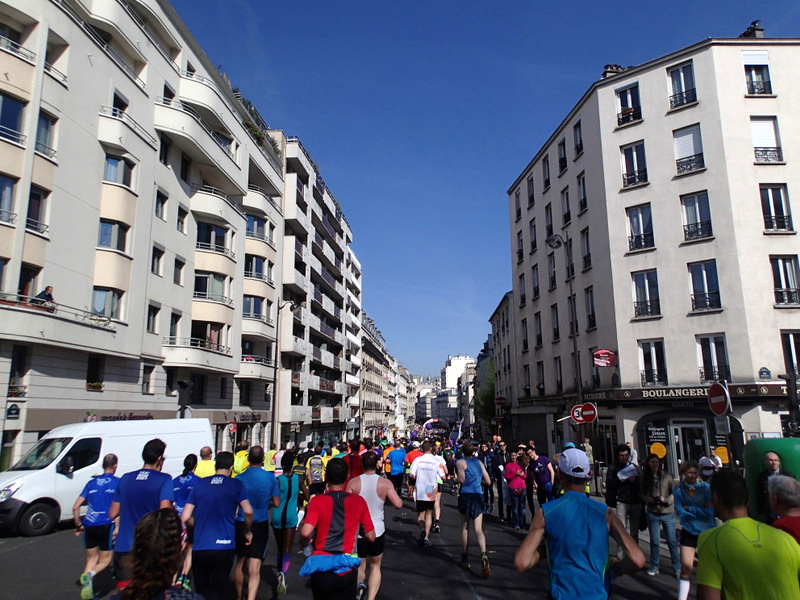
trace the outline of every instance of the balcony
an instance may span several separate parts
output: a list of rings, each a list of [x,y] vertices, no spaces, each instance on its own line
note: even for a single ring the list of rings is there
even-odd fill
[[[595,329],[596,327],[596,314],[594,313],[589,313],[591,314],[587,314],[587,330]]]
[[[582,212],[588,209],[588,202],[586,197],[582,197],[584,198],[579,199],[579,212]]]
[[[25,147],[27,137],[20,132],[6,126],[0,125],[0,138],[7,140]]]
[[[800,305],[800,289],[794,288],[775,288],[774,290],[775,304],[782,305]]]
[[[296,405],[291,405],[291,422],[298,422],[306,424],[311,424],[312,420],[312,407],[308,406]]]
[[[697,98],[696,89],[692,89],[670,96],[669,100],[670,104],[670,109],[674,109],[679,107],[697,102]]]
[[[792,217],[789,215],[784,216],[764,216],[764,220],[765,230],[770,231],[793,231]]]
[[[783,161],[782,152],[780,147],[755,147],[754,150],[755,158],[755,162],[761,164],[779,163]]]
[[[642,120],[642,114],[641,107],[631,107],[629,108],[624,108],[617,114],[617,118],[618,126],[620,126]]]
[[[583,261],[583,269],[584,271],[590,269],[592,265],[592,258],[591,253],[587,253],[582,257]]]
[[[668,383],[666,370],[664,369],[658,370],[651,369],[640,371],[641,379],[641,385],[646,387],[651,386],[666,386]]]
[[[532,290],[533,294],[532,295],[533,299],[537,299],[539,297],[540,293],[540,289],[538,285],[534,285]]]
[[[560,340],[560,328],[558,327],[554,327],[553,330],[553,338],[552,338],[554,342]]]
[[[563,213],[563,225],[566,225],[571,222],[571,211],[568,210]]]
[[[158,143],[155,137],[150,134],[147,130],[125,111],[111,106],[101,106],[100,115],[106,117],[120,121],[152,147],[154,149],[158,148]],[[105,135],[99,134],[99,139],[111,139],[113,135]]]
[[[27,393],[27,385],[9,384],[7,392],[7,398],[21,398],[26,397]]]
[[[692,241],[712,237],[713,233],[712,222],[710,221],[705,221],[684,225],[684,241]]]
[[[699,370],[700,379],[701,383],[709,383],[721,381],[731,381],[730,369],[728,365],[716,365],[718,366],[700,367]]]
[[[535,347],[538,348],[542,347],[543,343],[543,337],[541,333],[535,335]]]
[[[36,53],[5,37],[0,36],[0,49],[5,50],[31,63],[35,63],[36,59]]]
[[[630,235],[628,239],[629,243],[629,250],[631,251],[652,248],[654,247],[654,236],[652,232]]]
[[[647,169],[641,169],[630,172],[623,174],[623,187],[628,187],[645,183],[649,182],[648,181]]]
[[[524,253],[522,249],[518,249],[517,252],[517,261],[518,263],[523,261],[524,255]]]
[[[634,302],[634,310],[635,318],[643,318],[659,316],[661,315],[660,306],[660,299],[654,299],[652,300]]]
[[[565,157],[561,157],[557,160],[559,160],[559,173],[563,173],[567,168],[567,158]]]
[[[692,311],[716,310],[721,308],[720,291],[714,291],[714,292],[691,294]]]
[[[684,174],[703,169],[705,168],[704,161],[704,155],[702,153],[682,158],[676,160],[676,167],[678,175]]]
[[[764,81],[759,81],[747,80],[747,95],[772,95],[771,81],[768,80]]]
[[[26,230],[45,235],[49,229],[49,225],[35,219],[28,217],[26,220]]]
[[[520,293],[520,300],[519,304],[520,306],[524,306],[526,303],[526,294],[522,293],[521,295]]]
[[[205,291],[193,291],[193,299],[198,300],[205,300],[222,304],[229,306],[233,305],[233,300],[221,294],[217,294]]]
[[[555,275],[555,274],[549,276],[549,290],[553,290],[556,289],[557,285],[557,279]]]
[[[267,325],[272,326],[274,325],[274,321],[266,315],[254,312],[243,312],[242,317],[244,319],[258,321]]]
[[[583,153],[583,142],[581,139],[581,141],[575,143],[575,159]]]
[[[200,338],[169,336],[165,336],[162,341],[163,346],[179,348],[196,348],[202,350],[229,356],[231,355],[231,348],[227,346],[206,339]]]

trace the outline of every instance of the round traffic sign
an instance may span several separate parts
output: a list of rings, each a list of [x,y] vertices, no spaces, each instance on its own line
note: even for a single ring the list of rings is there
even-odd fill
[[[498,406],[503,406],[507,404],[507,399],[504,397],[497,397],[495,400],[495,404]]]
[[[714,383],[709,387],[708,394],[708,398],[709,406],[713,414],[717,416],[725,416],[730,410],[730,397],[726,386],[720,383]]]
[[[570,415],[573,421],[580,424],[585,422],[583,415],[583,411],[584,405],[574,405],[571,410]]]
[[[597,406],[593,403],[585,403],[582,408],[582,417],[584,423],[591,423],[595,421],[597,417]]]

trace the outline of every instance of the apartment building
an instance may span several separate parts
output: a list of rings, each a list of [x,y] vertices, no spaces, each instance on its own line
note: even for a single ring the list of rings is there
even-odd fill
[[[512,410],[517,413],[520,394],[518,386],[518,373],[517,362],[520,349],[528,348],[528,339],[524,338],[518,347],[517,340],[515,294],[511,291],[504,294],[497,307],[490,317],[494,373],[495,397],[501,401],[496,406],[495,428],[502,435],[517,437],[517,429],[512,427],[520,422],[519,417],[512,421],[509,417]],[[526,365],[524,381],[530,382],[530,365]],[[523,322],[522,335],[527,335],[527,320]],[[521,307],[526,301],[523,295]],[[526,395],[530,394],[529,390],[525,390]],[[524,286],[524,276],[521,280]]]
[[[495,341],[498,394],[512,389],[513,415],[521,437],[551,436],[559,444],[587,432],[593,439],[596,459],[609,460],[614,442],[633,441],[641,456],[652,449],[664,454],[674,473],[680,460],[698,457],[713,445],[726,460],[741,459],[742,443],[756,436],[780,436],[789,408],[786,385],[778,375],[797,372],[800,329],[798,245],[790,200],[800,192],[800,173],[793,162],[800,157],[800,137],[796,67],[800,54],[800,39],[765,39],[756,22],[739,39],[709,39],[628,69],[610,64],[566,116],[508,190],[513,280],[511,327],[516,334],[514,384],[506,383],[502,345]],[[707,387],[714,381],[727,381],[733,407],[731,418],[715,421],[707,405]],[[562,420],[577,400],[578,385],[584,400],[598,403],[598,423],[581,431]],[[503,329],[502,303],[493,317]]]
[[[395,373],[392,368],[393,359],[387,352],[384,337],[371,318],[364,314],[362,318],[362,358],[360,399],[358,415],[361,436],[372,437],[380,437],[383,433],[384,429],[394,425],[396,412],[395,399],[396,392],[395,383]]]

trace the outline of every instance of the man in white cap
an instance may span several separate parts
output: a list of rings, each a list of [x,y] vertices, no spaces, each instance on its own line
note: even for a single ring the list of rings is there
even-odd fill
[[[515,554],[514,564],[518,571],[523,572],[535,566],[540,560],[539,546],[542,538],[546,538],[550,576],[549,595],[553,599],[572,598],[607,599],[610,580],[605,571],[608,563],[617,575],[636,572],[646,564],[644,554],[629,534],[613,509],[589,499],[584,494],[586,480],[591,477],[591,467],[586,453],[576,448],[568,448],[561,454],[558,472],[564,494],[556,500],[545,504],[535,516],[525,539]],[[613,537],[623,549],[623,559],[609,556],[608,537]]]

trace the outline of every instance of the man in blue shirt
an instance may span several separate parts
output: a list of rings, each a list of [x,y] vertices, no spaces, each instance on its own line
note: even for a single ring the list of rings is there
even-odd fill
[[[394,449],[388,453],[387,460],[390,465],[389,478],[393,485],[396,493],[400,497],[402,483],[404,475],[404,464],[406,457],[406,453],[399,439],[396,439],[394,443]]]
[[[143,465],[142,469],[125,474],[120,480],[109,511],[109,516],[112,520],[119,516],[118,532],[114,548],[114,567],[118,590],[127,586],[131,578],[131,567],[128,555],[132,547],[135,527],[145,514],[161,508],[172,508],[174,499],[172,477],[161,472],[164,462],[164,456],[166,445],[162,440],[156,438],[147,442],[142,450]]]
[[[86,563],[79,580],[82,586],[81,594],[82,600],[91,600],[94,596],[92,581],[95,575],[109,566],[112,557],[114,521],[109,517],[109,509],[120,480],[114,476],[117,469],[118,459],[115,454],[107,454],[103,460],[103,474],[90,480],[85,486],[73,506],[73,516],[76,527],[76,535],[83,535],[86,552]],[[81,521],[80,509],[83,504],[87,504],[87,512]]]
[[[229,575],[233,564],[235,544],[235,521],[237,506],[241,507],[244,515],[244,544],[249,545],[252,541],[253,509],[246,496],[244,484],[237,478],[231,478],[235,456],[230,452],[219,452],[216,457],[215,463],[216,471],[214,475],[202,479],[196,484],[187,501],[181,519],[194,529],[192,560],[196,591],[209,600],[226,600],[234,597],[235,591]]]
[[[236,534],[236,564],[234,570],[234,578],[238,598],[243,598],[242,592],[245,576],[245,559],[247,563],[247,571],[249,578],[247,589],[247,600],[255,600],[259,585],[261,567],[266,556],[269,536],[269,510],[271,506],[278,507],[280,503],[280,491],[274,474],[263,469],[265,451],[262,446],[252,446],[249,453],[249,467],[235,478],[244,484],[246,496],[253,509],[252,529],[252,542],[247,544],[245,538],[246,525],[243,508],[238,510],[235,524]]]
[[[606,570],[609,565],[617,575],[635,572],[644,567],[645,557],[638,545],[628,533],[613,508],[606,507],[586,497],[584,493],[586,480],[591,477],[591,467],[585,452],[575,448],[568,448],[561,455],[559,463],[559,477],[565,493],[562,497],[547,503],[535,515],[526,538],[515,554],[514,564],[518,571],[525,572],[540,561],[539,544],[545,536],[550,577],[549,595],[554,600],[580,599],[585,600],[607,600],[610,577]],[[608,537],[613,537],[625,553],[622,559],[609,556]]]

